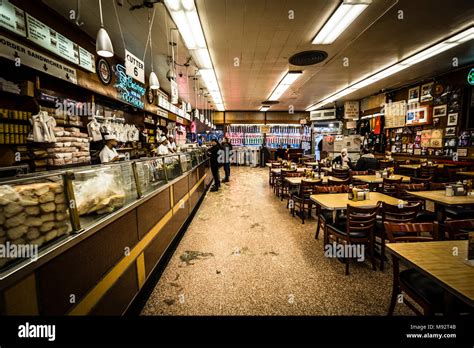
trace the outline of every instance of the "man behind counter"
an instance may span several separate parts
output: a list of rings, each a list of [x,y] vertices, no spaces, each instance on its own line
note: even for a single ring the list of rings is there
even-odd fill
[[[114,136],[110,135],[105,135],[104,138],[106,141],[106,143],[102,150],[101,150],[99,155],[101,163],[106,163],[115,162],[120,160],[119,156],[115,148],[118,144],[117,140]]]

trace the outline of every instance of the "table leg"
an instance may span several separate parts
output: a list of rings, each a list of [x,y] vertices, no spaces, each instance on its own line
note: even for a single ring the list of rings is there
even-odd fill
[[[445,208],[445,206],[441,204],[439,204],[435,202],[434,206],[435,208],[438,223],[445,221],[446,217]],[[444,226],[440,226],[442,225],[440,223],[438,226],[438,239],[440,240],[444,240]]]
[[[332,213],[333,217],[332,215],[333,219],[333,223],[336,223],[337,215],[337,211],[335,210],[334,209]]]

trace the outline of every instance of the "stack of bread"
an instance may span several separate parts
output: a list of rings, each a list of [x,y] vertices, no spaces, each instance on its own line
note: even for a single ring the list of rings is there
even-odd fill
[[[0,186],[0,244],[4,244],[8,241],[11,244],[24,245],[37,245],[38,247],[62,235],[69,233],[69,216],[62,183],[58,182],[48,182],[46,183],[39,183],[15,185],[8,185]],[[7,262],[7,259],[0,259],[0,266]]]
[[[89,164],[91,160],[90,153],[90,140],[88,134],[79,132],[81,131],[77,128],[71,127],[67,128],[61,127],[55,127],[54,130],[56,139],[56,143],[50,144],[46,150],[49,156],[48,161],[48,166],[61,166],[80,163]]]

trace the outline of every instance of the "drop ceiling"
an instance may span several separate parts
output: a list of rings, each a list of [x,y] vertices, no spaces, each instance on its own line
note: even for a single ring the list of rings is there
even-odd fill
[[[258,110],[284,75],[289,69],[302,70],[304,74],[282,96],[278,105],[272,106],[270,110],[281,111],[288,110],[291,104],[295,110],[302,110],[341,89],[453,34],[472,25],[474,16],[474,2],[470,0],[375,0],[348,28],[332,45],[312,45],[311,41],[340,2],[336,0],[195,0],[224,101],[226,110]],[[452,69],[452,58],[457,57],[460,65],[474,63],[474,40],[471,41],[347,96],[341,100],[356,99],[375,93],[382,89],[388,89],[435,75]],[[126,3],[118,9],[127,48],[139,57],[143,55],[147,33],[147,11],[143,9],[130,12]],[[163,89],[169,92],[171,87],[165,77],[168,69],[166,64],[169,48],[166,28],[174,25],[162,5],[156,5],[157,9],[153,34],[155,65]],[[327,51],[328,57],[324,62],[308,67],[290,66],[288,58],[299,51],[318,49]],[[82,0],[82,18],[86,24],[80,28],[94,38],[99,25],[98,4],[96,0]],[[111,0],[104,1],[105,25],[120,56],[123,46]],[[42,0],[65,17],[76,5],[76,1]],[[195,99],[190,80],[190,94],[188,98],[186,79],[178,78],[181,98],[195,105]],[[180,39],[178,63],[183,65],[189,55]],[[343,58],[349,58],[349,66],[343,66]],[[139,4],[140,0],[128,0],[133,4]],[[148,53],[145,63],[150,66]],[[180,68],[181,72],[185,75],[185,68]]]

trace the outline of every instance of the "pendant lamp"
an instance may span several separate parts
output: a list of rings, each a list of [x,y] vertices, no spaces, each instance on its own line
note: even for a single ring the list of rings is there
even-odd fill
[[[151,62],[151,72],[149,77],[149,81],[150,89],[151,89],[155,90],[160,88],[160,84],[157,76],[155,72],[154,71],[153,57],[152,46],[151,29],[153,22],[152,20],[150,23],[150,16],[148,13],[149,29],[150,46]],[[153,18],[154,20],[154,16],[153,14]]]
[[[112,43],[110,38],[107,32],[104,27],[103,23],[102,6],[102,2],[103,1],[99,0],[99,7],[100,15],[101,27],[98,32],[96,40],[96,52],[99,56],[109,58],[114,56],[114,52]]]

